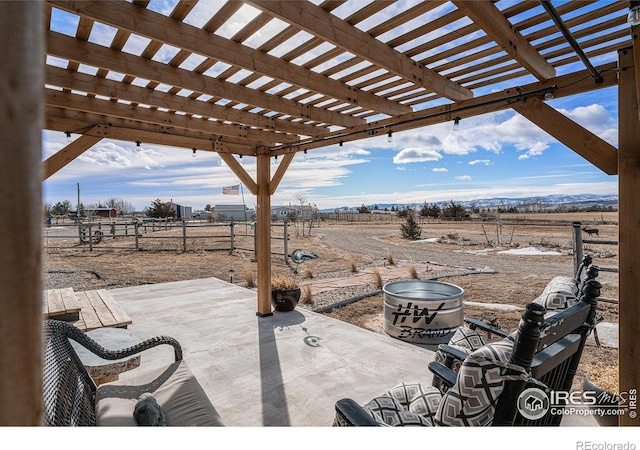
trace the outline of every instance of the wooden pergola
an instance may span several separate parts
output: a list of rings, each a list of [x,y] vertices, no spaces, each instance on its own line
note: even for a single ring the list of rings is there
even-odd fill
[[[159,10],[155,1],[93,1],[0,2],[1,53],[6,59],[0,75],[0,135],[6,176],[1,177],[2,210],[23,212],[0,226],[3,251],[0,255],[0,332],[3,342],[0,352],[0,424],[36,424],[40,423],[41,223],[42,182],[103,139],[149,143],[216,152],[257,199],[258,316],[271,315],[270,290],[271,267],[270,200],[296,154],[322,147],[340,148],[341,143],[395,133],[512,108],[604,172],[619,177],[620,390],[640,388],[638,305],[634,295],[640,286],[640,202],[635,194],[640,190],[640,122],[638,112],[640,85],[638,27],[627,24],[629,2],[463,1],[376,1],[176,0],[171,10]],[[618,89],[619,144],[618,149],[550,106],[547,100],[581,94],[614,86]],[[78,138],[42,163],[41,129],[54,130]],[[248,173],[235,156],[256,158],[256,174]],[[638,418],[621,417],[623,425],[639,425]],[[270,160],[278,156],[281,161],[272,175]]]

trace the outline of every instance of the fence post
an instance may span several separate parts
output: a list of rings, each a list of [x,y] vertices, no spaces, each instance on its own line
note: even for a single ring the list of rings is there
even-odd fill
[[[187,253],[187,241],[186,236],[187,238],[186,227],[186,223],[185,219],[182,220],[182,224],[183,246],[183,252]]]
[[[232,254],[234,250],[234,223],[232,220],[230,223],[230,254]]]
[[[136,222],[134,222],[135,241],[135,247],[136,251],[139,251],[139,228],[137,220]]]
[[[284,227],[283,225],[284,235],[284,260],[286,264],[288,261],[288,222],[286,219],[283,221]]]
[[[91,252],[93,249],[93,243],[92,232],[91,221],[89,221],[88,224],[88,234],[89,248]]]
[[[583,246],[582,237],[581,222],[575,221],[572,223],[573,229],[573,255],[574,269],[574,273],[577,273],[579,267],[582,261],[583,257]]]

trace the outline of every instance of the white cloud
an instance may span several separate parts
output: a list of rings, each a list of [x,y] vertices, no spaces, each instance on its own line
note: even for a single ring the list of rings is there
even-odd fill
[[[396,164],[404,164],[418,162],[439,161],[443,156],[437,151],[433,149],[425,148],[415,148],[406,148],[402,150],[394,156],[393,161]]]
[[[442,167],[440,168],[433,168],[432,171],[435,172],[443,173],[448,172],[448,169]]]
[[[472,177],[468,175],[463,175],[461,176],[456,176],[455,179],[459,181],[471,181]]]
[[[487,166],[492,164],[491,160],[485,159],[483,160],[474,160],[469,162],[468,164],[470,165],[483,164]]]
[[[556,140],[524,117],[512,111],[505,111],[461,120],[458,131],[453,132],[449,123],[435,125],[412,131],[411,133],[398,133],[393,137],[401,143],[402,149],[393,160],[395,164],[440,160],[425,158],[426,155],[445,157],[447,155],[465,155],[483,150],[496,154],[502,153],[504,148],[512,146],[520,153],[519,159],[523,160],[541,156]],[[559,111],[613,145],[617,145],[617,121],[605,107],[599,104],[594,104],[587,106],[580,106],[573,109],[559,109]],[[485,163],[486,158],[477,158],[478,163]],[[420,148],[420,154],[408,151]]]
[[[570,110],[559,109],[560,112],[568,116],[585,128],[611,144],[617,147],[618,139],[618,128],[617,119],[613,117],[605,107],[599,104],[592,104],[588,106],[580,106]]]

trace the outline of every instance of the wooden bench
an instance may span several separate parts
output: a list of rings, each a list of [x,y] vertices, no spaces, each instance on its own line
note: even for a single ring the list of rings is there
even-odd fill
[[[44,291],[43,296],[43,314],[46,318],[50,318],[67,321],[78,321],[81,307],[76,298],[73,288],[64,288],[62,289],[52,289]]]
[[[81,307],[80,318],[76,321],[71,323],[83,331],[88,331],[99,328],[106,327],[116,327],[125,328],[133,322],[128,315],[106,290],[102,289],[100,290],[76,292],[75,295],[77,300]]]
[[[54,319],[69,322],[82,331],[88,331],[100,328],[109,327],[125,328],[133,322],[128,315],[115,300],[107,290],[102,289],[98,290],[74,292],[73,288],[45,290],[43,294],[43,315],[45,319]]]

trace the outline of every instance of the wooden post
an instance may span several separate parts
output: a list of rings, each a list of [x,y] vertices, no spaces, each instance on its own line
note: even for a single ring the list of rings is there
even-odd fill
[[[6,59],[0,74],[0,138],[2,144],[3,165],[0,180],[0,210],[13,213],[11,219],[0,220],[0,240],[2,247],[0,254],[0,359],[0,426],[40,426],[43,417],[42,384],[42,190],[42,149],[44,64],[44,6],[42,2],[12,2],[0,2],[0,28],[4,36],[0,41],[0,54]]]
[[[257,245],[256,249],[257,265],[257,277],[258,293],[257,310],[256,314],[261,317],[272,315],[271,304],[271,249],[270,204],[271,200],[270,185],[270,156],[268,148],[260,148],[257,157],[257,209],[256,214],[257,218],[256,223]]]
[[[137,221],[135,222],[134,223],[135,241],[135,247],[136,251],[139,251],[140,250],[139,245],[139,226]]]
[[[88,237],[87,235],[89,246],[89,250],[92,251],[93,249],[93,238],[91,221],[89,221],[88,224]]]
[[[187,251],[187,239],[186,222],[184,218],[182,221],[182,234],[183,248],[183,252],[186,253]]]
[[[621,393],[640,389],[640,370],[637,346],[640,341],[640,329],[637,324],[640,317],[640,303],[637,298],[640,281],[640,201],[638,194],[640,190],[640,125],[635,73],[640,70],[639,61],[634,61],[633,52],[630,48],[619,51],[619,66],[631,68],[620,71],[618,88],[619,146],[618,164],[619,182],[619,315],[619,383]],[[630,412],[619,417],[619,425],[632,426],[640,426],[640,419]],[[640,29],[637,25],[633,30],[634,47],[640,45],[637,35]]]
[[[230,250],[229,254],[233,254],[235,248],[235,244],[234,240],[235,236],[234,227],[234,223],[232,220],[230,223]]]
[[[582,235],[581,222],[575,221],[572,223],[573,229],[573,255],[574,269],[574,273],[577,273],[583,258],[583,248]]]
[[[283,227],[284,247],[284,259],[286,265],[288,262],[288,222],[286,218],[283,222]]]

